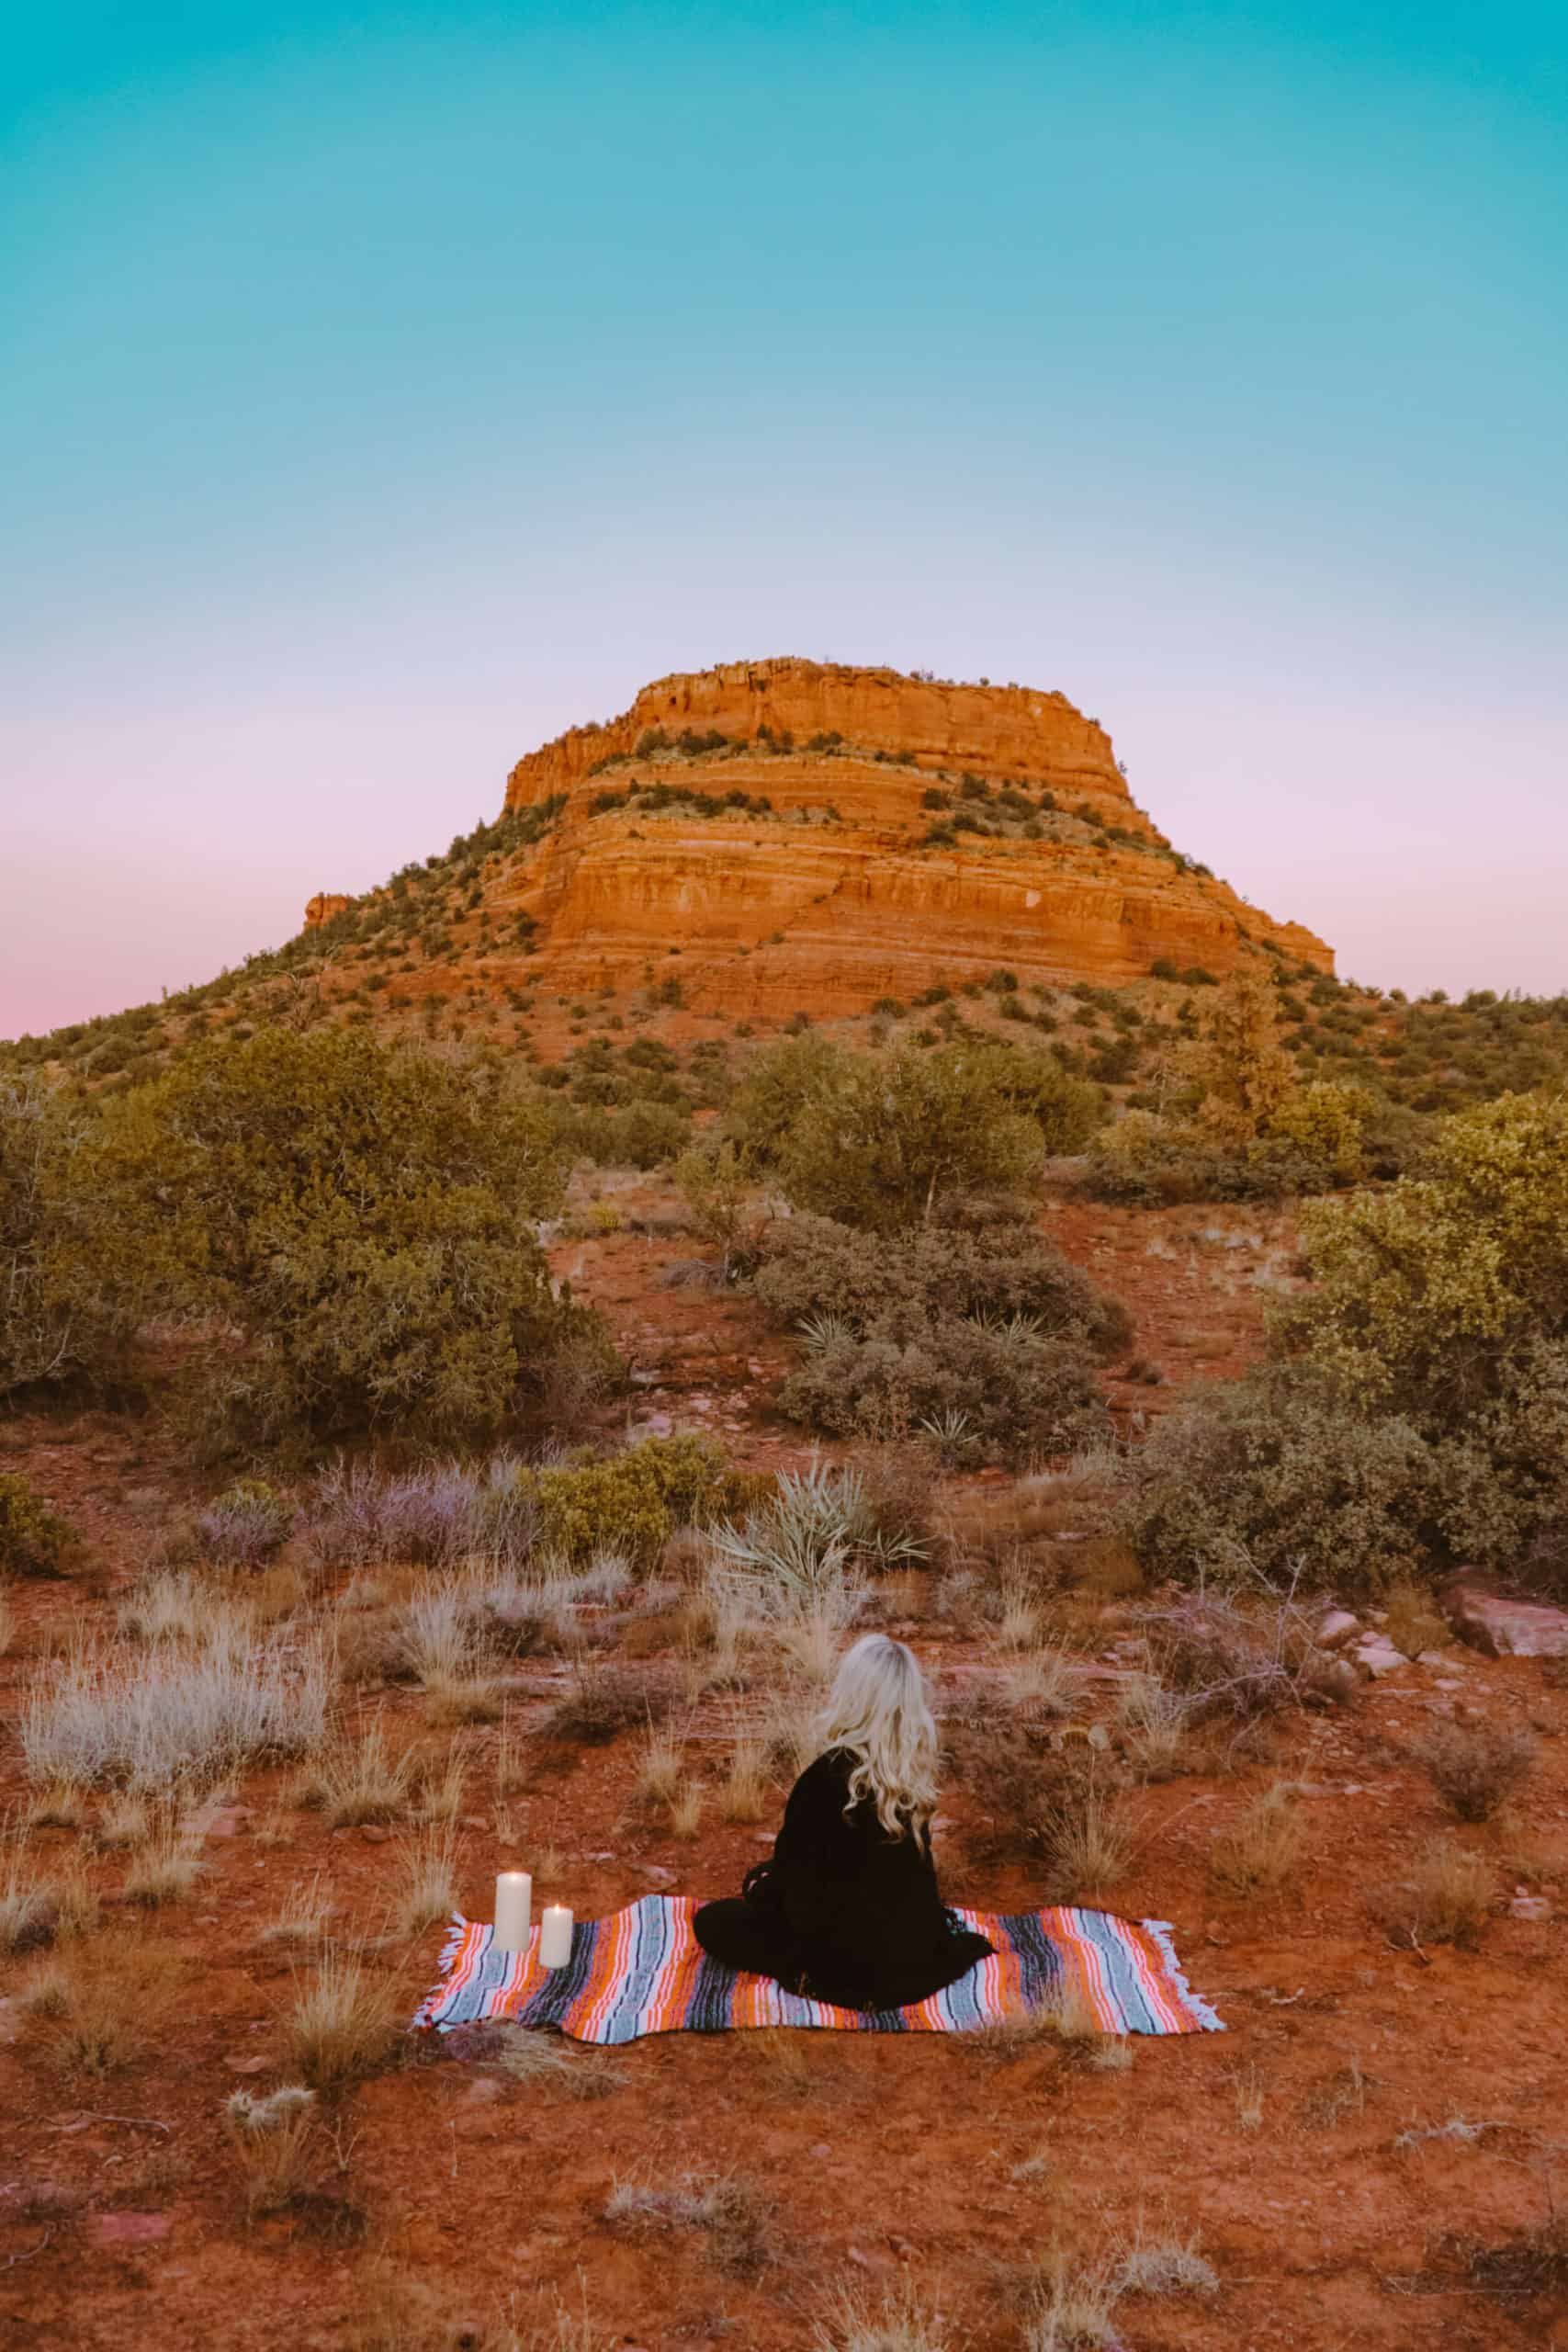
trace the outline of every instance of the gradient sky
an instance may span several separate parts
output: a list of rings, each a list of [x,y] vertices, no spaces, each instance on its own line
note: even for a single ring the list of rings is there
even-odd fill
[[[496,809],[514,757],[669,670],[784,651],[1057,686],[1110,727],[1138,797],[1169,834],[1262,906],[1320,930],[1349,975],[1385,985],[1567,989],[1568,26],[1561,5],[1095,0],[1079,6],[56,6],[0,35],[0,1035],[49,1026],[177,988],[290,934],[314,888],[361,888]]]

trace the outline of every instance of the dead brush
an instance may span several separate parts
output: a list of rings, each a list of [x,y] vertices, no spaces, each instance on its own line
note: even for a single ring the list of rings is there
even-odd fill
[[[542,1727],[544,1736],[559,1746],[605,1746],[623,1731],[660,1722],[674,1704],[674,1692],[662,1681],[642,1672],[602,1663],[581,1663],[574,1669],[567,1688],[550,1709]]]
[[[1086,1773],[1072,1775],[1045,1812],[1038,1833],[1047,1860],[1048,1885],[1054,1899],[1073,1904],[1082,1895],[1113,1886],[1125,1876],[1134,1854],[1131,1838],[1116,1817],[1111,1792],[1098,1782],[1092,1766]]]
[[[417,1759],[412,1748],[395,1753],[389,1745],[384,1725],[378,1717],[358,1739],[325,1751],[297,1785],[297,1803],[321,1812],[330,1827],[386,1824],[400,1817],[411,1806]]]
[[[595,2052],[591,2054],[573,2046],[556,2034],[513,2026],[504,2027],[494,2052],[495,2060],[510,2080],[540,2090],[558,2090],[572,2100],[595,2100],[608,2096],[626,2080],[625,2071]]]
[[[1210,1869],[1216,1884],[1232,1894],[1244,1897],[1277,1892],[1291,1879],[1298,1867],[1303,1844],[1303,1826],[1292,1792],[1285,1783],[1276,1783],[1252,1799],[1232,1824],[1216,1837],[1210,1850]]]
[[[693,2173],[670,2188],[617,2180],[604,2207],[604,2220],[613,2230],[635,2236],[686,2231],[700,2235],[717,2267],[734,2277],[753,2277],[774,2259],[774,2205],[755,2184],[739,2175]]]
[[[737,1738],[731,1749],[728,1768],[720,1800],[721,1817],[734,1823],[753,1824],[761,1820],[766,1811],[769,1789],[765,1749],[759,1740],[744,1735]]]
[[[100,2076],[130,2065],[157,2043],[176,2002],[182,1973],[179,1960],[166,1946],[122,1932],[78,1945],[51,1962],[46,1990],[35,2006],[50,2021],[44,2052],[50,2063],[62,2074]]]
[[[963,2340],[955,2335],[953,2325],[910,2279],[894,2287],[874,2288],[860,2282],[840,2287],[828,2301],[814,2325],[811,2352],[954,2352]]]
[[[1156,1675],[1138,1674],[1124,1686],[1117,1705],[1124,1750],[1130,1769],[1146,1782],[1166,1781],[1193,1769],[1196,1761],[1190,1738],[1190,1714],[1189,1701],[1179,1693],[1168,1690]]]
[[[310,2190],[314,2181],[317,2132],[316,2094],[306,2086],[288,2084],[265,2096],[240,2089],[225,2102],[224,2124],[244,2191],[247,2220],[252,2221],[283,2210]]]
[[[1436,1790],[1460,1819],[1473,1823],[1488,1820],[1497,1813],[1528,1773],[1535,1758],[1535,1744],[1528,1733],[1498,1725],[1443,1722],[1413,1745],[1413,1751],[1424,1767]]]
[[[1450,1627],[1433,1605],[1429,1593],[1411,1579],[1402,1578],[1390,1587],[1384,1598],[1384,1629],[1393,1645],[1413,1661],[1427,1653],[1447,1647],[1453,1638]]]
[[[1053,1853],[1057,1827],[1074,1804],[1086,1770],[1082,1758],[1055,1740],[1050,1718],[998,1702],[998,1693],[970,1684],[947,1712],[942,1725],[948,1778],[973,1790],[986,1809],[970,1834],[971,1848],[980,1859],[1040,1858]]]
[[[151,1910],[181,1902],[191,1894],[207,1867],[201,1854],[199,1838],[175,1815],[164,1818],[130,1863],[122,1887],[123,1898]]]
[[[1313,1614],[1291,1598],[1248,1607],[1227,1594],[1200,1591],[1145,1613],[1142,1621],[1157,1676],[1166,1689],[1181,1696],[1192,1724],[1230,1723],[1239,1729],[1282,1713],[1327,1702],[1345,1695],[1342,1664],[1316,1648]]]
[[[372,1975],[356,1956],[328,1951],[310,1979],[299,1984],[282,2023],[289,2063],[313,2088],[332,2089],[372,2071],[385,2060],[396,2042],[400,2007],[395,1987],[389,1980]]]
[[[1408,1875],[1373,1899],[1373,1915],[1392,1943],[1412,1950],[1445,1942],[1467,1950],[1477,1945],[1491,1913],[1495,1891],[1493,1871],[1484,1860],[1448,1837],[1432,1839],[1420,1850]]]
[[[685,1751],[682,1736],[668,1727],[649,1725],[637,1765],[636,1785],[638,1797],[649,1804],[668,1806],[675,1800],[684,1777]]]
[[[413,1936],[434,1923],[448,1921],[457,1908],[456,1836],[452,1824],[429,1826],[420,1836],[405,1844],[399,1858],[403,1882],[394,1915],[394,1932],[402,1937]]]

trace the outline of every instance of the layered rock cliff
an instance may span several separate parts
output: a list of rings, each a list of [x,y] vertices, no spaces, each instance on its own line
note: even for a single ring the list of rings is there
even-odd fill
[[[503,986],[502,940],[513,942],[529,987],[616,991],[677,977],[687,1005],[744,1017],[862,1013],[875,1001],[1012,968],[1022,981],[1122,981],[1199,966],[1217,975],[1269,942],[1294,962],[1330,971],[1332,952],[1310,932],[1263,914],[1170,845],[1132,798],[1105,729],[1057,694],[789,660],[732,664],[650,684],[617,719],[575,729],[521,760],[508,780],[505,810],[462,923],[484,926],[487,975]],[[336,899],[312,901],[313,920],[331,919]]]

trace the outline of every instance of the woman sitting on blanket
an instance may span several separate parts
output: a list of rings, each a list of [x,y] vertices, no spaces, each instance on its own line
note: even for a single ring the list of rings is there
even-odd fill
[[[994,1948],[984,1937],[964,1929],[940,1900],[928,1827],[936,1804],[937,1735],[918,1663],[906,1645],[874,1634],[856,1642],[844,1657],[817,1726],[825,1749],[795,1783],[772,1857],[747,1874],[741,1897],[708,1903],[695,1913],[694,1932],[705,1951],[735,1968],[773,1976],[789,1990],[835,2006],[886,2010],[922,2001],[960,1978]]]

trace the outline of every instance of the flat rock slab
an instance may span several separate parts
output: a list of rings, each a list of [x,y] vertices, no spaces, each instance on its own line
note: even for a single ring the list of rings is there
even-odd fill
[[[1438,1596],[1446,1617],[1463,1640],[1488,1655],[1546,1657],[1568,1656],[1568,1611],[1546,1603],[1510,1596],[1482,1578],[1461,1575],[1450,1581]]]
[[[95,2242],[99,2245],[143,2244],[164,2239],[170,2232],[170,2216],[164,2211],[117,2211],[98,2214],[93,2218],[92,2233]]]

